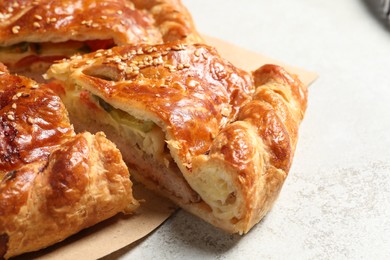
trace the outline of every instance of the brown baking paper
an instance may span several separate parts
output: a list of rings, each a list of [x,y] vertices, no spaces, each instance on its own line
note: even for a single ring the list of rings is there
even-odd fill
[[[282,66],[291,73],[298,75],[303,84],[308,86],[314,82],[318,78],[318,74],[299,68],[288,65],[282,62],[260,54],[245,49],[235,45],[213,37],[204,35],[203,37],[207,43],[211,45],[216,47],[221,56],[225,58],[231,62],[236,66],[243,69],[248,71],[252,71],[256,69],[265,64],[277,64]]]
[[[165,199],[161,198],[146,190],[139,184],[134,184],[134,194],[135,198],[142,200],[140,208],[132,216],[127,216],[120,214],[112,218],[80,232],[60,243],[38,252],[26,254],[16,258],[25,259],[58,259],[65,260],[84,259],[84,260],[100,258],[120,249],[138,240],[150,233],[160,225],[177,209],[172,203]],[[251,71],[256,69],[262,65],[269,63],[282,65],[289,71],[298,75],[304,84],[309,85],[317,78],[317,74],[293,67],[287,65],[275,60],[239,47],[212,37],[204,36],[204,38],[208,44],[216,47],[221,55],[230,61],[235,65],[246,70]]]

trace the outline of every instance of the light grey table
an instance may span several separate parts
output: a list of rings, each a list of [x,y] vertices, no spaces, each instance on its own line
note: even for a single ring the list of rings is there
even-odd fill
[[[243,237],[226,234],[183,211],[178,212],[148,237],[111,255],[107,259],[117,258],[126,259],[390,259],[390,34],[371,14],[361,0],[274,0],[240,0],[184,0],[201,32],[236,44],[254,51],[262,53],[290,64],[318,72],[320,77],[310,88],[309,104],[306,116],[301,128],[299,141],[292,169],[278,200],[273,209],[252,231]]]

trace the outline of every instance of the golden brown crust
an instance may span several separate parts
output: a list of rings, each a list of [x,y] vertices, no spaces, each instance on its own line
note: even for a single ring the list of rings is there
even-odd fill
[[[240,218],[236,219],[232,225],[224,228],[234,232],[245,233],[269,211],[278,195],[291,165],[298,135],[298,128],[305,112],[307,99],[307,90],[298,79],[286,72],[283,68],[273,65],[266,65],[253,72],[256,90],[251,101],[245,104],[240,110],[236,121],[223,129],[214,140],[207,157],[201,156],[194,159],[194,173],[190,179],[200,177],[202,169],[216,165],[223,164],[220,169],[225,171],[237,187],[234,195],[242,204],[238,205],[242,213]]]
[[[235,67],[220,57],[214,49],[202,44],[187,45],[179,43],[171,43],[162,45],[151,46],[147,45],[120,47],[83,56],[52,66],[47,75],[67,82],[67,92],[71,93],[76,85],[83,90],[86,96],[96,95],[113,106],[143,120],[150,120],[162,128],[166,135],[166,143],[184,178],[199,195],[203,201],[189,204],[156,186],[153,188],[169,197],[181,206],[214,224],[231,232],[245,233],[264,216],[271,207],[279,192],[290,168],[297,140],[299,124],[303,117],[306,106],[307,90],[296,77],[292,76],[280,67],[273,65],[266,65],[255,71],[252,75]],[[146,182],[149,187],[153,186],[150,181],[141,176],[140,180]]]
[[[196,31],[191,15],[181,2],[180,0],[167,0],[163,1],[159,0],[132,0],[136,8],[146,10],[151,13],[155,21],[155,26],[158,28],[162,35],[163,42],[172,42],[178,40],[194,43],[203,41],[199,34]]]
[[[215,49],[202,44],[189,45],[178,43],[171,43],[152,47],[148,45],[117,47],[110,50],[83,56],[83,60],[77,56],[73,57],[73,61],[67,66],[69,70],[63,79],[67,78],[70,74],[82,85],[88,90],[124,110],[131,108],[141,111],[146,111],[161,124],[175,142],[175,145],[181,148],[177,150],[179,159],[185,164],[190,164],[191,157],[207,152],[213,139],[224,125],[234,119],[241,105],[248,101],[253,90],[249,74],[233,66],[217,55]],[[58,68],[62,69],[60,64],[47,72],[49,76],[53,75]],[[113,81],[106,81],[109,75]]]
[[[0,65],[0,125],[2,129],[0,137],[0,245],[0,257],[6,258],[26,252],[37,250],[55,243],[85,228],[95,224],[120,212],[130,212],[138,205],[132,196],[132,185],[129,178],[129,173],[118,150],[101,132],[94,135],[87,133],[75,135],[68,119],[66,110],[57,95],[45,86],[40,85],[29,79],[8,74],[4,67]]]
[[[65,108],[59,97],[52,92],[40,87],[38,84],[26,78],[8,74],[4,70],[0,76],[0,109],[1,113],[0,118],[0,179],[4,173],[21,166],[42,159],[46,159],[52,150],[68,138],[74,135],[73,130],[69,122]]]
[[[116,0],[105,1],[91,0],[66,0],[62,1],[48,0],[20,0],[16,1],[0,1],[0,46],[7,46],[21,42],[62,42],[70,40],[82,41],[100,39],[113,39],[117,45],[132,43],[160,43],[167,40],[182,39],[188,37],[189,41],[197,41],[201,39],[194,29],[192,18],[179,1],[138,1]]]

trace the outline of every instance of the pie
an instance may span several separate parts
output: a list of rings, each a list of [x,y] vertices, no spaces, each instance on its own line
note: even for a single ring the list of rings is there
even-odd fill
[[[12,72],[23,72],[27,71],[41,73],[45,72],[50,64],[56,60],[60,60],[76,53],[86,53],[100,49],[106,49],[118,45],[142,43],[156,44],[176,40],[185,40],[189,42],[201,41],[200,37],[195,30],[191,16],[179,0],[112,0],[108,1],[90,0],[21,0],[17,1],[0,1],[0,61],[9,67]]]
[[[1,259],[40,249],[56,243],[81,230],[113,216],[120,212],[131,213],[139,205],[132,195],[132,186],[128,170],[118,149],[100,132],[93,134],[85,132],[76,135],[69,121],[67,112],[59,97],[46,86],[38,84],[30,79],[9,74],[5,67],[0,63],[0,255]]]
[[[46,75],[52,80],[51,87],[61,95],[77,131],[104,131],[110,140],[116,143],[136,180],[143,183],[147,187],[169,198],[180,206],[216,226],[234,233],[246,233],[270,210],[288,174],[297,142],[299,124],[303,118],[307,102],[307,89],[296,76],[275,65],[264,65],[251,74],[237,68],[220,56],[215,49],[203,44],[189,44],[178,41],[164,44],[154,45],[121,46],[84,55],[78,55],[51,66]]]

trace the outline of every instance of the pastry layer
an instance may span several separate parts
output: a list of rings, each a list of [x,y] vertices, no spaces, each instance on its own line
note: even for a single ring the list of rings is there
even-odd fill
[[[215,49],[202,44],[188,44],[177,42],[161,45],[144,45],[119,47],[78,57],[52,66],[47,75],[58,80],[59,89],[74,120],[91,131],[110,128],[107,132],[118,144],[123,154],[131,154],[128,164],[137,170],[135,177],[149,187],[170,198],[179,205],[215,225],[232,232],[245,233],[269,211],[275,200],[290,169],[297,140],[299,124],[303,117],[306,106],[307,90],[296,77],[286,72],[283,68],[273,65],[265,65],[251,74],[237,68],[219,56]],[[153,170],[144,169],[149,164]],[[134,160],[132,154],[140,154]]]
[[[69,121],[67,112],[59,97],[52,90],[29,79],[9,74],[4,66],[0,63],[0,258],[7,258],[27,252],[38,250],[58,242],[79,231],[106,219],[120,212],[130,213],[139,205],[132,195],[132,185],[128,170],[119,151],[113,143],[108,140],[103,133],[99,132],[94,135],[84,132],[76,135]]]

